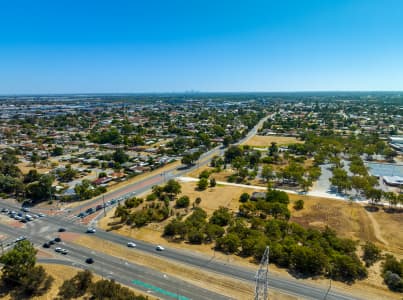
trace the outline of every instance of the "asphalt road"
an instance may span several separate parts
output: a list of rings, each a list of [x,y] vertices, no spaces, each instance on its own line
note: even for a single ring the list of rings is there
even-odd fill
[[[167,248],[163,251],[159,252],[155,251],[155,245],[138,240],[136,240],[137,247],[132,251],[141,251],[165,258],[172,261],[188,265],[199,269],[217,273],[247,282],[254,282],[255,269],[237,266],[226,261],[218,260],[213,257],[198,255],[191,251]],[[87,227],[57,216],[48,216],[41,220],[36,220],[27,224],[26,229],[21,229],[11,228],[5,225],[0,225],[0,231],[10,235],[25,235],[32,238],[33,243],[41,244],[47,240],[46,238],[57,235],[56,230],[61,227],[66,228],[69,232],[84,233]],[[328,289],[322,287],[295,280],[269,275],[269,288],[271,288],[308,299],[324,299]],[[66,257],[74,257],[76,251],[81,255],[79,261],[83,262],[86,257],[93,257],[97,261],[101,261],[104,268],[109,270],[117,266],[119,259],[108,256],[97,251],[93,253],[89,249],[74,245],[64,245],[63,248],[70,250],[70,254]],[[111,232],[106,232],[98,229],[95,235],[99,238],[118,244],[124,245],[133,240]],[[326,299],[332,300],[335,299],[358,299],[353,297],[339,292],[333,289],[329,293]],[[149,275],[149,280],[145,280],[146,283],[156,282],[156,278],[147,273],[142,277],[147,279]],[[192,293],[192,298],[197,299],[199,291],[193,288]],[[2,206],[16,210],[15,206],[5,204]],[[126,284],[127,281],[121,281],[116,278],[116,280]],[[137,268],[146,269],[143,267],[137,266]],[[186,294],[186,288],[182,294]],[[208,298],[211,299],[220,299],[218,298]],[[174,287],[178,286],[176,282]],[[173,293],[172,288],[169,291]],[[156,286],[163,287],[155,284]]]
[[[226,299],[219,295],[211,295],[209,291],[188,284],[178,279],[170,277],[162,277],[164,279],[168,278],[172,280],[168,285],[166,280],[161,280],[161,273],[129,263],[123,265],[119,259],[97,252],[92,253],[88,249],[74,245],[63,245],[71,252],[67,257],[76,261],[76,263],[82,264],[84,258],[90,256],[100,263],[88,266],[101,275],[104,270],[110,270],[114,279],[124,284],[130,284],[135,275],[141,277],[144,281],[174,293],[174,290],[180,290],[182,295],[194,299]],[[248,282],[253,282],[256,270],[238,266],[214,258],[196,254],[185,250],[167,249],[160,252],[155,251],[155,245],[141,241],[136,241],[137,247],[133,251],[142,251],[168,259],[200,269],[213,272]],[[10,235],[26,235],[33,239],[33,242],[42,244],[46,235],[56,231],[58,227],[63,227],[72,232],[84,233],[87,227],[76,223],[67,214],[63,216],[48,216],[43,220],[37,220],[27,225],[25,229],[11,229],[4,225],[0,225],[0,230]],[[183,175],[190,171],[208,163],[214,155],[222,155],[226,149],[217,147],[200,156],[199,163],[191,168],[180,170],[173,169],[156,175],[104,195],[104,202],[134,192],[138,194],[147,191],[154,185],[160,184],[167,180]],[[357,298],[332,290],[328,294],[326,288],[291,279],[274,276],[269,276],[269,287],[308,299],[337,299],[344,300]],[[97,230],[97,237],[114,243],[125,244],[132,240],[114,233]],[[67,213],[74,214],[88,207],[92,207],[102,200],[102,196],[77,207]],[[259,122],[239,144],[255,135],[268,116]],[[7,208],[17,210],[15,206],[4,204]],[[115,275],[121,271],[122,276]]]
[[[157,296],[164,299],[193,299],[197,300],[218,299],[223,300],[229,298],[200,287],[190,284],[187,282],[163,273],[103,253],[101,248],[96,250],[90,250],[84,247],[74,244],[64,242],[55,244],[52,248],[59,247],[69,250],[69,254],[65,255],[57,253],[60,257],[55,259],[39,259],[40,262],[54,263],[66,265],[90,270],[105,278],[112,279],[120,283],[128,286],[132,286],[140,290],[153,293]],[[16,228],[12,228],[6,225],[0,224],[0,232],[16,237],[24,235],[32,242],[37,245],[41,245],[50,239],[42,234],[38,235],[30,232],[26,229]],[[85,259],[89,257],[94,258],[94,264],[86,264]],[[163,292],[157,293],[152,288],[158,289]],[[144,285],[134,284],[133,281],[137,283],[144,283]],[[44,251],[55,251],[51,248]]]
[[[202,154],[197,162],[191,167],[182,166],[178,167],[174,166],[163,172],[128,185],[116,190],[106,193],[102,196],[97,197],[90,201],[86,201],[84,204],[68,210],[65,214],[76,215],[80,212],[84,211],[88,208],[96,206],[104,201],[108,201],[134,193],[139,194],[146,192],[155,185],[160,185],[169,180],[178,177],[183,176],[188,173],[201,167],[209,164],[214,156],[222,156],[227,148],[220,146],[218,146]],[[268,115],[259,121],[248,133],[245,137],[238,141],[235,145],[239,145],[253,137],[262,126],[265,121],[273,115]]]

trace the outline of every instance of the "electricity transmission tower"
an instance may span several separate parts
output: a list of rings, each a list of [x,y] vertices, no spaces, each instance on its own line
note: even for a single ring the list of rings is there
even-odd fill
[[[255,289],[254,300],[267,300],[268,298],[268,274],[269,268],[268,270],[269,260],[269,246],[267,246],[263,255],[261,261],[259,268],[256,274],[256,284]]]

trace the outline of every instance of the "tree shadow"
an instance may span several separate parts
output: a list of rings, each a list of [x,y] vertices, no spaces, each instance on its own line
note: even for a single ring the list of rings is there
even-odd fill
[[[403,209],[395,207],[384,207],[383,210],[385,213],[392,214],[401,214],[403,213]]]
[[[379,207],[372,205],[367,205],[363,207],[365,208],[364,209],[368,211],[369,212],[377,212],[379,211]]]

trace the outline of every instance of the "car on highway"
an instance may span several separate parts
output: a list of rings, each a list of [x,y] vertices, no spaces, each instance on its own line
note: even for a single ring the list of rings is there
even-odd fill
[[[64,249],[63,248],[60,252],[61,254],[66,255],[68,254],[68,250]]]
[[[160,245],[157,245],[156,248],[157,251],[162,251],[166,249],[162,246]]]
[[[6,208],[2,208],[1,212],[3,213],[7,213],[10,211]]]
[[[26,207],[22,207],[21,210],[25,212],[29,212],[30,210],[30,209]]]
[[[103,207],[103,205],[97,205],[96,208],[97,211],[102,209]]]
[[[79,218],[83,218],[88,215],[84,212],[80,212],[77,216]]]
[[[87,215],[88,214],[91,214],[95,212],[96,211],[95,208],[90,208],[86,210]]]
[[[88,264],[90,264],[94,263],[94,259],[92,258],[88,258],[84,261]]]
[[[38,213],[38,216],[41,217],[45,217],[45,214],[41,213]]]
[[[133,242],[128,242],[127,245],[128,247],[132,248],[136,247],[136,244]]]
[[[57,247],[53,250],[56,252],[61,252],[63,249],[61,247]]]
[[[58,232],[64,232],[67,230],[64,228],[60,228],[59,227]]]
[[[44,242],[43,246],[42,244],[43,248],[50,248],[51,245],[50,244],[46,242],[45,244]]]
[[[96,231],[96,229],[91,227],[87,228],[87,231],[85,232],[90,233],[95,233]]]
[[[49,241],[48,242],[49,245],[54,245],[55,243],[55,241],[53,240],[51,240]]]
[[[55,240],[53,241],[57,242],[61,242],[61,238],[59,237],[57,237],[53,239]]]

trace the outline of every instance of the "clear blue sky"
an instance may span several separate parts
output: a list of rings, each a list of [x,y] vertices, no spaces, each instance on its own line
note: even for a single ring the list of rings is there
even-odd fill
[[[284,91],[329,90],[403,90],[403,0],[264,0],[260,1],[250,0],[183,0],[142,0],[78,0],[0,0],[0,94],[28,93],[145,92],[220,91]]]

